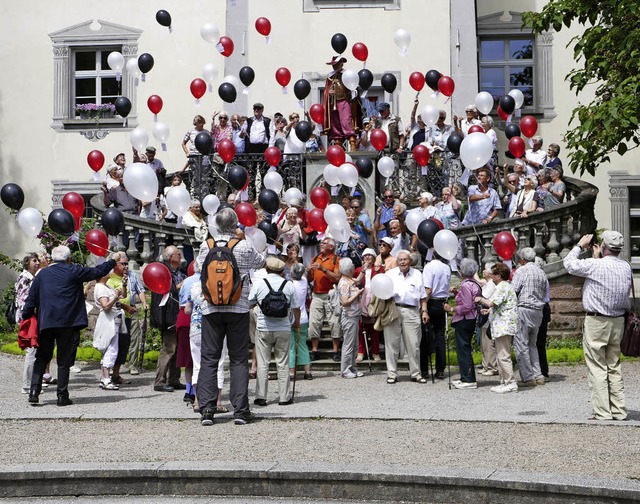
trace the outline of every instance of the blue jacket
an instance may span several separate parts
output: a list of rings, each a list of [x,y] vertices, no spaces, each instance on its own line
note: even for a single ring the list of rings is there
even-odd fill
[[[67,327],[80,329],[87,327],[88,323],[83,287],[83,283],[101,278],[109,273],[117,263],[113,260],[109,260],[94,268],[85,267],[75,264],[63,262],[59,262],[41,270],[34,278],[23,310],[23,318],[30,318],[37,307],[38,330]]]

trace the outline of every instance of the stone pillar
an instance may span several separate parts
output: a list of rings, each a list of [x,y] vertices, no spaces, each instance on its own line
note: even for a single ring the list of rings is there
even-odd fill
[[[535,78],[534,87],[536,90],[537,108],[542,110],[545,119],[549,119],[553,118],[557,115],[554,111],[553,94],[553,34],[550,32],[546,32],[535,37],[534,47],[535,55]]]
[[[629,181],[629,173],[626,171],[609,171],[610,180],[609,180],[611,208],[611,223],[612,229],[622,233],[625,239],[623,251],[621,255],[625,260],[630,260],[630,218],[629,195],[628,189]],[[635,183],[640,185],[640,180]]]
[[[475,3],[467,0],[450,0],[450,42],[451,66],[450,75],[456,83],[456,90],[451,100],[452,111],[463,111],[467,104],[473,103],[478,91],[478,65],[476,19]]]
[[[70,77],[69,78],[70,61],[69,63],[70,54],[69,47],[54,45],[53,49],[54,59],[54,80],[57,92],[54,93],[53,108],[53,116],[54,126],[58,126],[62,128],[62,121],[69,118],[70,111],[69,108],[70,104],[68,99],[69,95]]]

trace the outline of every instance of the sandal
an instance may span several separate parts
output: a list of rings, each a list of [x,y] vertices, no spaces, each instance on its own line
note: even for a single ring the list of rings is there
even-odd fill
[[[256,379],[257,373],[258,372],[249,372],[249,379]]]
[[[119,390],[119,386],[110,381],[111,382],[106,383],[101,381],[100,384],[100,388],[104,390]]]
[[[395,384],[397,382],[397,378],[393,377],[388,377],[387,380],[387,384]]]
[[[424,384],[427,383],[427,379],[423,377],[418,377],[420,378],[411,378],[411,380],[412,382]]]

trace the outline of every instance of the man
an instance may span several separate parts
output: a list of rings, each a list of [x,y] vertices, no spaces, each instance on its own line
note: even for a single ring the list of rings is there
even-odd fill
[[[307,270],[309,282],[313,284],[312,299],[309,311],[309,334],[312,344],[310,355],[312,361],[319,359],[318,345],[322,327],[325,319],[328,319],[332,340],[333,353],[332,358],[334,362],[340,362],[340,331],[339,316],[334,316],[330,306],[328,293],[341,278],[338,258],[335,254],[335,240],[325,237],[320,244],[320,253],[312,261]]]
[[[388,271],[393,268],[397,267],[397,258],[391,255],[391,251],[394,245],[393,240],[389,237],[383,237],[380,241],[379,249],[380,253],[376,258],[375,262],[375,266],[384,266],[384,271]]]
[[[477,119],[477,109],[475,105],[471,104],[465,108],[465,117],[459,116],[454,116],[454,120],[455,132],[462,133],[465,138],[468,134],[468,131],[471,126],[476,125],[481,126],[481,121]]]
[[[152,146],[148,146],[145,151],[146,155],[146,162],[153,170],[158,180],[158,194],[161,194],[164,190],[165,185],[166,187],[166,170],[163,164],[160,160],[155,157],[156,153],[156,148]]]
[[[593,235],[589,234],[582,237],[564,259],[564,266],[569,273],[584,278],[582,301],[586,313],[583,329],[583,345],[585,360],[587,366],[593,412],[592,420],[625,420],[627,415],[620,361],[620,343],[624,329],[624,314],[629,308],[629,292],[631,287],[632,273],[629,263],[618,257],[624,245],[624,238],[619,232],[607,230],[602,235],[602,242],[600,246],[594,243],[592,247],[593,258],[579,260],[581,249],[587,250],[592,242]]]
[[[490,171],[486,168],[481,168],[476,171],[477,185],[470,186],[468,192],[469,208],[462,222],[462,225],[485,224],[492,222],[498,215],[498,211],[502,209],[500,199],[498,193],[489,184],[491,176]]]
[[[252,287],[248,299],[251,306],[258,306],[257,315],[257,330],[255,343],[257,360],[256,397],[253,403],[259,406],[267,406],[268,378],[269,363],[272,349],[274,353],[277,371],[279,398],[279,405],[287,405],[292,404],[292,396],[290,390],[289,365],[289,352],[291,340],[291,328],[299,328],[300,308],[289,309],[293,316],[293,322],[290,321],[288,310],[286,316],[278,317],[266,315],[263,311],[265,299],[271,291],[282,291],[290,308],[298,306],[294,284],[285,280],[283,275],[285,263],[276,257],[269,257],[266,261],[266,277],[255,282]]]
[[[112,206],[124,213],[138,215],[140,210],[140,202],[126,190],[123,181],[123,170],[118,169],[114,177],[119,184],[108,190],[105,185],[101,186],[103,193],[103,202],[106,207]]]
[[[234,423],[242,426],[253,421],[255,417],[249,410],[248,389],[249,376],[248,371],[249,322],[250,322],[248,297],[250,289],[249,272],[263,267],[265,260],[263,255],[259,253],[244,239],[244,235],[238,228],[237,216],[232,209],[226,208],[216,213],[215,220],[218,233],[214,238],[215,246],[226,246],[234,237],[240,240],[232,249],[240,274],[243,278],[242,291],[240,298],[236,303],[227,305],[215,305],[207,303],[202,311],[201,365],[198,381],[197,395],[201,411],[201,425],[206,426],[213,425],[219,391],[216,376],[224,342],[226,338],[229,358],[230,376],[230,388],[229,397],[234,409]],[[209,244],[206,240],[202,244],[196,261],[202,266],[209,252]]]
[[[395,196],[392,188],[386,188],[383,194],[384,200],[382,205],[377,209],[376,216],[374,223],[374,229],[376,233],[374,236],[374,246],[377,247],[379,240],[387,236],[386,224],[393,219],[394,215]]]
[[[535,136],[531,138],[532,144],[532,148],[526,150],[525,154],[526,164],[527,174],[536,175],[538,169],[544,168],[547,162],[547,153],[542,149],[543,139],[541,136]]]
[[[360,235],[360,239],[362,243],[369,244],[369,238],[373,232],[373,225],[370,218],[366,212],[363,208],[360,199],[353,198],[350,203],[350,208],[356,211],[357,221],[360,226],[358,233]]]
[[[389,230],[390,236],[388,237],[392,240],[393,246],[390,255],[396,258],[401,249],[402,250],[408,249],[409,247],[410,240],[406,232],[401,224],[400,220],[396,219],[392,219],[389,223]]]
[[[180,269],[182,258],[179,250],[174,246],[167,246],[162,253],[163,259],[171,274],[172,281],[169,298],[164,305],[160,307],[161,295],[152,293],[152,325],[160,329],[162,338],[162,346],[158,357],[154,389],[159,392],[172,392],[177,389],[183,390],[187,387],[180,382],[180,370],[176,366],[177,334],[176,325],[179,309],[178,297],[180,289],[186,277],[185,273]]]
[[[51,256],[53,263],[39,271],[32,283],[22,313],[22,318],[27,319],[33,315],[37,314],[39,336],[28,401],[33,405],[38,404],[45,368],[53,356],[54,346],[57,345],[58,372],[57,377],[57,406],[70,406],[73,402],[69,397],[68,387],[70,367],[74,365],[76,352],[80,339],[80,330],[88,326],[88,321],[84,298],[83,283],[103,277],[115,266],[117,260],[111,259],[94,268],[83,267],[70,262],[71,250],[66,246],[62,245],[52,249]]]
[[[253,105],[254,115],[247,119],[247,135],[245,141],[245,151],[248,153],[254,153],[263,154],[268,147],[270,136],[270,119],[264,116],[263,117],[264,105],[258,102]]]
[[[386,102],[382,102],[378,107],[380,114],[378,121],[377,127],[383,130],[387,136],[388,141],[387,146],[391,153],[400,153],[402,152],[405,139],[405,131],[403,127],[401,119],[390,112],[390,104]]]
[[[392,269],[386,273],[393,281],[393,296],[398,312],[398,317],[385,327],[385,356],[387,368],[387,384],[393,384],[397,383],[397,362],[402,341],[406,350],[411,374],[411,381],[419,383],[428,383],[421,373],[420,363],[421,320],[425,325],[428,321],[427,300],[422,278],[419,271],[411,267],[412,259],[409,251],[403,250],[397,255],[398,267]]]
[[[512,286],[518,298],[518,330],[514,338],[514,349],[522,382],[521,386],[528,386],[545,385],[545,380],[541,373],[537,343],[538,331],[542,321],[547,285],[547,280],[545,272],[535,264],[536,253],[532,247],[526,247],[519,252],[521,267],[516,270],[512,280]]]
[[[333,70],[327,76],[323,97],[323,104],[325,111],[325,126],[328,137],[328,141],[334,144],[342,145],[346,138],[349,142],[349,150],[353,151],[357,150],[356,132],[354,107],[359,106],[356,99],[357,93],[348,89],[342,82],[343,66],[347,61],[344,57],[337,55],[325,64],[332,66]]]

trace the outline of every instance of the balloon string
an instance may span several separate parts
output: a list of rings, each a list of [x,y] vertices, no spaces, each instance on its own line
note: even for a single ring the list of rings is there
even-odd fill
[[[171,24],[168,28],[169,30],[170,35],[172,32],[173,34],[173,28]]]
[[[158,122],[157,114],[154,114],[154,122]]]
[[[198,99],[195,100],[195,105],[196,107],[200,107],[200,100]]]
[[[282,89],[282,94],[287,94],[288,92],[286,86],[283,86]]]
[[[162,151],[166,151],[167,150],[167,146],[166,143],[162,143],[161,145],[162,149]]]
[[[266,36],[265,39],[265,45],[269,45],[270,43],[270,36]]]
[[[506,125],[509,125],[511,122],[513,114],[509,114],[506,120]]]
[[[143,73],[141,77],[141,81],[144,82],[146,82],[146,74]]]
[[[243,95],[248,95],[250,91],[249,87],[248,86],[244,88],[242,92]]]
[[[121,81],[122,74],[118,71],[116,73],[116,81],[119,82]]]

